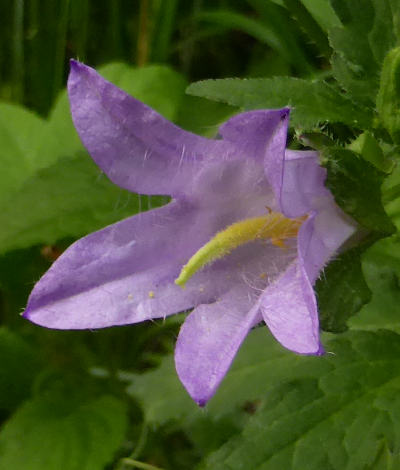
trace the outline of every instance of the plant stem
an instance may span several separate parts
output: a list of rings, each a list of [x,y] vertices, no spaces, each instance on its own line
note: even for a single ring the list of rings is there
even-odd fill
[[[162,468],[153,466],[153,465],[142,462],[129,458],[123,458],[122,460],[123,464],[145,470],[163,470]]]

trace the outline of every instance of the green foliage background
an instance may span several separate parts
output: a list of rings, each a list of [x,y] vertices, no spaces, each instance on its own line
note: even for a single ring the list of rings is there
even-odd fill
[[[400,0],[165,0],[115,1],[65,0],[8,0],[1,2],[0,65],[0,470],[125,470],[129,468],[156,469],[359,470],[397,469],[400,465],[400,327],[400,238],[399,104],[400,100]],[[111,184],[91,161],[72,126],[65,89],[69,58],[77,58],[95,67],[107,78],[184,128],[212,138],[221,122],[239,110],[292,105],[290,147],[318,149],[328,173],[327,184],[339,205],[359,223],[360,235],[326,269],[316,285],[326,354],[323,358],[297,356],[283,349],[263,327],[251,332],[216,396],[202,411],[190,400],[176,376],[171,353],[184,314],[160,322],[89,332],[50,331],[35,326],[19,317],[33,284],[72,241],[119,219],[167,202],[163,199],[132,194]]]

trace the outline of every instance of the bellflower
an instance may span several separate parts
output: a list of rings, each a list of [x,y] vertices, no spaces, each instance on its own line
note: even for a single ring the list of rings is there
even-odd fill
[[[197,404],[204,405],[215,392],[249,330],[263,320],[277,340],[286,348],[300,354],[321,354],[317,306],[313,285],[323,267],[355,229],[355,225],[341,211],[324,185],[325,170],[319,166],[317,152],[286,150],[289,109],[251,111],[236,115],[221,126],[218,139],[207,139],[182,130],[145,105],[105,80],[92,69],[73,60],[68,86],[73,120],[83,143],[98,166],[116,185],[143,194],[171,195],[172,201],[165,206],[128,218],[78,240],[54,264],[36,285],[30,297],[24,316],[36,324],[55,329],[89,329],[129,324],[157,318],[192,309],[181,328],[175,350],[176,369],[184,386]]]

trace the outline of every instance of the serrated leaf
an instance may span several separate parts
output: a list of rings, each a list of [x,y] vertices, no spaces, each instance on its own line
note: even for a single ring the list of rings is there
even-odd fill
[[[369,127],[371,123],[371,114],[357,107],[343,95],[339,94],[335,89],[323,82],[313,82],[300,79],[285,77],[262,79],[231,79],[209,80],[193,83],[187,88],[187,93],[213,100],[227,103],[231,105],[241,107],[246,110],[289,106],[293,107],[291,115],[291,124],[303,130],[312,129],[321,122],[329,121],[334,122],[342,122],[349,125],[362,128]]]
[[[396,235],[379,241],[366,251],[362,258],[362,267],[366,281],[372,293],[372,300],[362,308],[358,314],[350,319],[348,323],[351,328],[358,329],[374,329],[385,328],[400,332],[400,314],[399,310],[400,300],[400,241]]]
[[[400,449],[398,438],[399,426],[398,416],[400,411],[400,376],[398,372],[400,348],[400,336],[391,332],[382,331],[378,333],[354,332],[348,333],[329,342],[327,349],[333,353],[319,359],[327,365],[326,369],[318,372],[313,369],[311,358],[303,358],[304,362],[309,363],[309,373],[301,379],[295,378],[293,373],[289,372],[284,382],[276,384],[264,392],[262,406],[247,423],[240,436],[235,436],[207,459],[201,468],[205,470],[233,470],[246,468],[268,470],[290,469],[295,470],[338,470],[349,469],[353,470],[376,469],[379,462],[380,468],[389,469],[392,463],[381,455],[388,447],[391,455],[397,460]]]
[[[292,469],[297,470],[344,469],[359,470],[381,468],[388,470],[399,455],[400,445],[397,437],[399,433],[400,393],[400,336],[390,331],[369,332],[351,331],[334,337],[330,334],[323,339],[328,353],[322,357],[303,357],[283,350],[264,328],[259,328],[250,334],[217,393],[204,410],[199,411],[186,395],[176,376],[172,360],[166,359],[161,368],[133,378],[129,391],[141,401],[148,423],[160,425],[170,420],[177,420],[182,424],[183,420],[209,419],[215,421],[234,412],[237,418],[252,405],[251,417],[244,421],[244,428],[240,435],[232,431],[232,438],[216,452],[209,457],[201,468],[213,470],[257,469],[270,470]],[[390,448],[390,457],[385,451]]]
[[[126,412],[124,404],[110,396],[104,396],[88,401],[74,399],[68,394],[52,393],[37,397],[23,405],[4,426],[0,438],[0,470],[103,470],[104,466],[111,461],[116,451],[121,445],[126,429]]]
[[[0,328],[0,410],[11,410],[30,395],[32,383],[39,369],[39,362],[34,350],[19,336],[5,327]]]
[[[333,194],[338,205],[347,213],[363,226],[373,231],[380,232],[387,235],[393,233],[395,228],[383,207],[381,187],[385,176],[385,174],[377,170],[372,164],[361,158],[355,153],[346,149],[329,147],[325,150],[323,163],[326,167],[328,171],[326,184]]]
[[[341,332],[347,330],[347,320],[361,309],[363,305],[370,301],[372,294],[364,278],[361,266],[361,255],[366,248],[360,247],[356,247],[346,252],[330,262],[324,271],[322,276],[317,280],[315,287],[317,294],[319,312],[321,327],[324,331],[336,332]]]

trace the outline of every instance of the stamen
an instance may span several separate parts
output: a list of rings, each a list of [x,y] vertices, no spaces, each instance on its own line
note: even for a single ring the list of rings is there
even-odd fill
[[[269,239],[272,244],[281,248],[286,248],[283,240],[296,237],[301,224],[306,218],[289,219],[279,213],[271,211],[266,215],[237,222],[229,226],[224,230],[219,232],[207,243],[196,252],[182,269],[180,275],[175,281],[176,284],[184,287],[188,280],[198,271],[208,264],[226,255],[239,246],[258,239]]]

